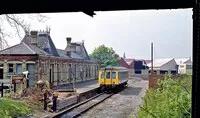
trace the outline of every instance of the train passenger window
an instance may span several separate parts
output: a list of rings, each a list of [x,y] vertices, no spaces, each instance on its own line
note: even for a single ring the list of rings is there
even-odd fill
[[[110,72],[106,72],[106,79],[110,79]]]
[[[101,74],[101,78],[104,78],[104,74],[106,73],[102,72]]]
[[[116,79],[116,72],[112,72],[112,79]]]

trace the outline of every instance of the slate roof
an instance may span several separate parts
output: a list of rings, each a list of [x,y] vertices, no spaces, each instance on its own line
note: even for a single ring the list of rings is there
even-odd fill
[[[77,42],[73,42],[72,41],[71,46],[80,46],[80,48],[81,48],[83,52],[75,52],[77,53],[73,55],[77,57],[76,54],[81,55],[78,57],[81,57],[87,60],[90,60],[90,58],[87,52],[85,46],[81,43]]]
[[[189,58],[183,58],[181,59],[175,59],[175,60],[177,64],[178,65],[183,64],[191,59]]]
[[[121,70],[127,70],[128,71],[126,67],[120,66],[109,66],[111,65],[107,66],[103,68],[99,69],[102,70],[108,69]]]
[[[160,67],[165,64],[174,59],[172,58],[166,58],[164,59],[155,59],[153,62],[153,67]],[[151,62],[146,65],[150,67],[151,67]]]
[[[124,59],[127,64],[130,65],[134,60],[135,59]]]
[[[23,42],[21,43],[20,43],[11,47],[8,48],[0,51],[0,54],[4,54],[19,55],[31,55],[35,54],[42,55],[50,55],[35,45],[28,45]]]
[[[61,49],[56,49],[56,48],[49,34],[50,33],[44,32],[38,32],[37,39],[37,45],[31,43],[31,37],[30,33],[27,32],[25,36],[22,40],[20,44],[15,45],[4,50],[0,51],[0,54],[5,54],[22,55],[31,55],[36,54],[45,56],[49,56],[69,58],[66,54],[66,51]],[[91,60],[87,52],[83,43],[72,42],[74,43],[70,43],[75,46],[79,46],[81,50],[79,51],[71,51],[71,58],[73,59],[81,59],[90,62],[95,62],[95,60]]]
[[[59,55],[53,42],[51,38],[48,34],[38,34],[37,41],[37,43],[38,47],[42,48],[44,51],[54,56],[59,56]],[[22,40],[21,42],[23,42],[29,45],[31,45],[31,37],[30,35],[26,35]]]
[[[80,55],[75,52],[71,52],[71,58],[78,59],[84,59],[84,58],[80,56]],[[66,51],[61,49],[57,49],[58,54],[62,57],[67,57],[70,58],[66,55]]]
[[[84,58],[80,56],[80,55],[75,52],[71,52],[71,58],[78,59],[84,59]]]
[[[57,49],[57,51],[60,57],[67,57],[70,58],[66,55],[66,51],[61,49]]]

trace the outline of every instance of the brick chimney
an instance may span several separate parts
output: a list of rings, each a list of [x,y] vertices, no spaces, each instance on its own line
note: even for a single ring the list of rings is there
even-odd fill
[[[30,32],[31,36],[31,44],[33,44],[37,45],[37,36],[38,32],[36,31],[32,31]]]
[[[66,54],[67,56],[71,58],[71,37],[67,37],[66,39],[67,41]]]

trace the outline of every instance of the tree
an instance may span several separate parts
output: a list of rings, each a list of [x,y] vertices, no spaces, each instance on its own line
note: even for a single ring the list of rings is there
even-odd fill
[[[110,65],[114,66],[118,66],[119,62],[119,55],[115,53],[115,52],[112,47],[107,47],[104,45],[100,45],[100,46],[94,49],[94,50],[90,55],[90,56],[98,61],[99,61],[103,64],[100,66],[104,67]]]
[[[40,22],[44,22],[49,18],[44,15],[38,14],[3,14],[5,15],[0,15],[0,50],[5,49],[3,48],[9,47],[8,42],[7,43],[8,38],[11,38],[13,33],[17,34],[20,39],[22,37],[22,33],[26,33],[24,32],[29,31],[31,24],[26,21],[31,20],[36,20]],[[6,29],[8,29],[11,28],[13,29],[13,31],[9,31]]]

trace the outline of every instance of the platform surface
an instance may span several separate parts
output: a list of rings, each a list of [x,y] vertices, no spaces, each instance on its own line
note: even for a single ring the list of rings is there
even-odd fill
[[[77,93],[81,93],[94,89],[99,87],[98,80],[94,79],[96,80],[91,80],[80,82],[75,83],[74,85],[75,89],[76,87]],[[69,84],[65,85],[59,86],[53,88],[53,90],[60,91],[66,91],[64,90],[68,91],[73,90],[73,84]]]

